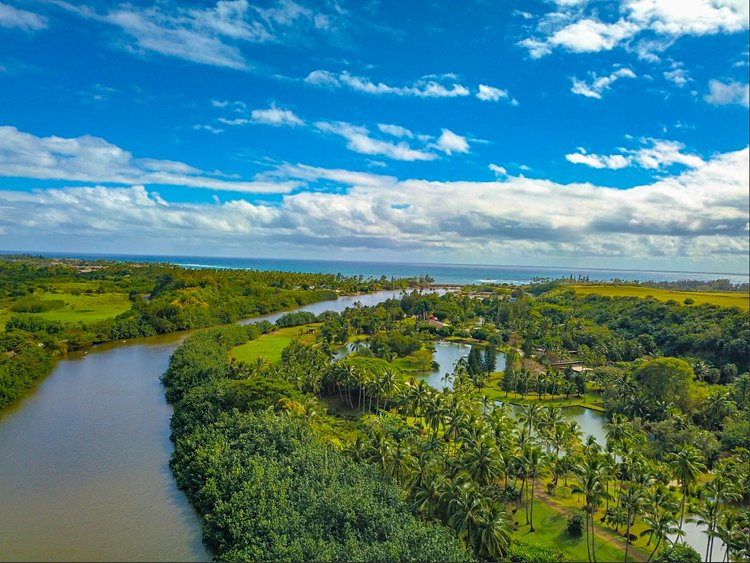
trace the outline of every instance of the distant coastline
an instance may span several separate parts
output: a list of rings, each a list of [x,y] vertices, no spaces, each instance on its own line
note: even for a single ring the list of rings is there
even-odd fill
[[[616,280],[641,282],[653,281],[701,280],[728,279],[733,283],[746,283],[750,281],[750,274],[717,272],[663,271],[648,269],[618,269],[505,265],[452,264],[298,259],[283,259],[158,255],[146,255],[95,253],[21,251],[2,251],[0,254],[5,255],[25,254],[50,258],[78,258],[88,260],[103,260],[169,263],[188,268],[245,269],[272,270],[303,272],[339,273],[345,276],[358,275],[375,278],[385,277],[416,277],[428,275],[439,285],[459,285],[489,283],[523,284],[531,282],[533,278],[581,277],[593,281],[609,281]]]

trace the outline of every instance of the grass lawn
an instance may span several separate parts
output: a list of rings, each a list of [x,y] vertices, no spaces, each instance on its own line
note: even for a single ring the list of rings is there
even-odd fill
[[[535,532],[529,532],[529,526],[525,525],[525,514],[523,507],[516,512],[515,519],[519,524],[519,528],[515,533],[515,537],[531,542],[563,550],[572,561],[588,561],[585,530],[581,537],[573,537],[567,531],[567,523],[566,516],[557,512],[542,502],[535,500],[534,505],[534,516]],[[596,544],[597,561],[624,561],[624,552],[617,546],[611,545],[606,539],[597,535]]]
[[[294,327],[282,328],[236,347],[230,350],[230,355],[238,360],[250,363],[262,358],[271,363],[280,362],[283,349],[299,337],[300,341],[304,344],[312,344],[315,340],[314,330],[321,324],[316,323]]]
[[[66,323],[74,323],[80,321],[89,322],[112,318],[130,309],[132,304],[126,293],[118,293],[114,292],[108,293],[75,294],[66,292],[40,292],[35,295],[40,301],[59,300],[64,302],[64,306],[58,309],[34,314],[46,319]],[[0,306],[0,325],[4,326],[7,321],[14,312],[9,309],[14,300],[4,300]]]
[[[553,499],[556,504],[561,505],[565,508],[576,509],[581,509],[584,503],[583,498],[576,494],[570,492],[570,484],[573,480],[571,476],[568,488],[562,485],[562,479]],[[639,515],[631,527],[631,533],[639,537],[631,543],[631,553],[634,549],[648,555],[655,545],[647,546],[648,536],[640,537],[640,532],[647,528]],[[622,537],[624,542],[624,537],[625,527],[621,525],[617,532],[613,526],[601,520],[605,516],[606,504],[603,503],[599,508],[595,516],[595,520],[598,526]],[[609,492],[616,497],[616,493],[612,485]],[[613,500],[611,506],[615,505],[617,501]]]
[[[675,291],[649,287],[620,285],[606,285],[602,286],[587,285],[583,286],[572,286],[576,293],[580,295],[596,294],[613,297],[638,297],[643,298],[651,296],[660,301],[674,300],[682,304],[686,298],[691,298],[696,306],[704,303],[714,304],[724,307],[737,307],[743,310],[750,310],[750,294],[738,292],[707,292]]]

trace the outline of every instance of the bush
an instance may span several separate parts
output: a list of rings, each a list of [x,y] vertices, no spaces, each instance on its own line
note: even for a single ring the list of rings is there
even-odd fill
[[[583,533],[584,523],[585,522],[583,513],[580,511],[576,511],[569,514],[567,520],[567,529],[569,534],[574,537],[581,537]]]
[[[654,560],[656,563],[702,563],[702,556],[694,549],[688,545],[681,543],[676,543],[678,544],[661,549]]]
[[[511,544],[508,554],[508,560],[515,563],[559,562],[564,562],[568,560],[564,552],[559,549],[538,544],[530,543],[520,540],[514,540]]]

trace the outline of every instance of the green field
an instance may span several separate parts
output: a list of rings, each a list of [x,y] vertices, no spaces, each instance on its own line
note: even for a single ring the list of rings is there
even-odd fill
[[[74,323],[80,321],[89,322],[112,318],[130,309],[132,304],[126,293],[109,292],[105,293],[81,293],[38,291],[33,295],[41,301],[64,301],[64,306],[58,309],[34,314],[46,319],[66,323]],[[14,300],[6,299],[0,303],[0,326],[4,327],[7,321],[14,312],[10,310]]]
[[[261,358],[271,363],[280,362],[283,349],[299,337],[302,344],[311,344],[314,340],[314,333],[308,333],[309,329],[314,331],[319,324],[282,328],[241,345],[230,349],[230,355],[234,358],[251,364]]]
[[[557,512],[543,502],[535,500],[534,505],[534,520],[535,532],[529,532],[529,526],[525,526],[525,513],[522,507],[516,512],[515,519],[519,524],[519,528],[515,534],[517,538],[562,550],[566,553],[571,561],[588,561],[585,531],[582,536],[577,538],[570,535],[567,531],[567,521],[565,515]],[[596,555],[598,561],[623,561],[625,552],[618,547],[609,543],[608,539],[597,535],[596,540]]]
[[[688,298],[693,300],[695,305],[706,304],[714,304],[724,307],[737,307],[743,310],[750,310],[750,294],[738,292],[707,292],[675,291],[649,287],[620,285],[585,285],[583,286],[572,286],[576,293],[580,295],[594,294],[615,297],[634,297],[645,298],[650,296],[661,301],[674,300],[681,304]]]

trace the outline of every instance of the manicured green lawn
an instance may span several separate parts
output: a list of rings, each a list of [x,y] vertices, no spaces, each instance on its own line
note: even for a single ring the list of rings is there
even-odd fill
[[[230,351],[231,356],[239,360],[251,363],[260,358],[264,359],[271,363],[281,362],[282,351],[299,336],[301,336],[301,341],[306,344],[311,344],[314,340],[314,334],[306,332],[320,325],[302,325],[304,326],[282,328],[241,345],[234,348]]]
[[[707,303],[714,304],[724,307],[737,307],[744,310],[750,310],[750,294],[738,292],[706,292],[674,291],[663,289],[638,286],[616,285],[593,286],[586,285],[584,286],[572,286],[576,293],[580,295],[596,294],[614,297],[638,297],[643,298],[651,296],[660,301],[674,300],[682,304],[686,298],[692,299],[695,305]]]
[[[570,535],[567,531],[567,523],[565,515],[556,512],[544,503],[535,500],[534,507],[534,532],[529,532],[529,526],[525,525],[525,513],[523,507],[516,512],[515,519],[519,524],[519,528],[514,535],[520,539],[563,550],[567,553],[571,561],[588,561],[585,530],[581,537],[577,538]],[[596,544],[597,561],[608,561],[615,562],[624,560],[624,552],[617,547],[610,544],[605,539],[597,535]]]

